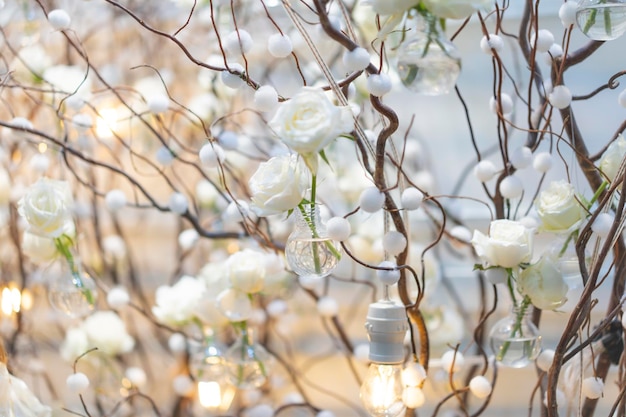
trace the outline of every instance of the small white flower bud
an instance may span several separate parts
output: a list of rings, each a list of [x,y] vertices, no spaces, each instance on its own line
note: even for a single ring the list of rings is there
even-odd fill
[[[194,229],[186,229],[181,232],[178,237],[178,242],[180,246],[183,251],[187,251],[193,248],[199,239],[199,233]]]
[[[208,143],[203,145],[199,152],[199,156],[201,163],[205,166],[209,168],[214,168],[219,166],[226,158],[223,148],[219,145],[215,143]]]
[[[257,89],[254,95],[254,105],[257,110],[262,111],[271,111],[277,106],[278,102],[278,94],[274,87],[268,85],[264,85]]]
[[[117,286],[108,291],[107,298],[107,302],[110,307],[114,309],[118,309],[123,307],[127,305],[130,301],[130,297],[127,291],[124,287]]]
[[[578,6],[576,1],[572,0],[568,0],[562,4],[558,12],[558,15],[564,27],[567,28],[571,25],[576,23],[576,18],[577,10]]]
[[[160,95],[155,95],[151,97],[147,100],[147,104],[149,111],[153,114],[158,114],[163,113],[168,110],[170,100],[166,95],[162,95],[158,94]]]
[[[553,159],[552,155],[548,152],[540,152],[535,155],[533,162],[533,168],[540,173],[546,173],[552,168],[553,164]]]
[[[405,236],[401,233],[397,231],[392,230],[385,234],[383,238],[383,249],[393,256],[397,255],[406,249],[407,245],[407,240]]]
[[[425,380],[427,376],[426,372],[424,368],[420,363],[416,362],[412,362],[403,369],[401,377],[402,377],[402,381],[405,386],[418,386]]]
[[[527,167],[531,165],[533,158],[532,150],[525,146],[523,146],[514,150],[510,155],[510,161],[516,169],[522,169]]]
[[[351,51],[346,50],[343,55],[343,63],[345,67],[348,72],[352,72],[359,71],[365,69],[369,65],[370,61],[370,55],[366,48],[358,47]]]
[[[340,241],[344,241],[348,239],[351,233],[351,226],[348,220],[342,217],[333,217],[327,221],[326,226],[328,236],[333,240]]]
[[[386,74],[382,73],[380,74],[376,74],[370,75],[367,79],[367,89],[370,94],[374,96],[380,97],[390,92],[392,88],[391,78]]]
[[[416,386],[408,386],[403,389],[402,399],[405,405],[410,408],[418,408],[425,404],[425,397],[422,389]]]
[[[115,212],[122,208],[126,205],[127,201],[124,192],[118,189],[115,189],[108,192],[105,197],[105,204],[111,212]]]
[[[554,43],[554,36],[549,30],[545,29],[540,29],[537,33],[532,35],[530,41],[531,46],[535,45],[536,41],[536,48],[537,52],[547,52]]]
[[[70,27],[71,20],[69,14],[65,10],[61,9],[56,9],[48,12],[48,20],[52,27],[56,30],[64,30]]]
[[[513,109],[513,101],[509,94],[505,93],[501,93],[499,102],[496,97],[491,97],[489,105],[492,112],[498,114],[496,113],[500,113],[503,115],[507,115],[511,113]],[[502,106],[500,110],[500,105]]]
[[[555,351],[551,349],[544,349],[539,355],[536,360],[536,364],[539,369],[547,373],[553,362]]]
[[[231,53],[248,53],[252,49],[253,45],[253,40],[251,36],[248,31],[242,29],[238,29],[240,30],[231,32],[224,37],[223,44],[225,50]]]
[[[489,34],[489,38],[484,35],[480,42],[480,46],[482,51],[487,54],[492,54],[494,51],[499,53],[503,49],[504,43],[501,37],[495,34]]]
[[[175,192],[171,194],[169,200],[168,205],[171,211],[177,214],[183,215],[188,209],[188,200],[186,196],[181,193]]]
[[[615,220],[614,216],[610,213],[600,213],[596,218],[591,226],[592,231],[602,238],[606,238],[608,235],[612,227]]]
[[[384,268],[390,268],[388,269],[380,269],[376,270],[377,277],[383,284],[388,285],[392,285],[397,283],[401,276],[400,272],[397,268],[397,266],[394,262],[390,261],[382,261],[377,267]]]
[[[364,190],[360,193],[359,203],[362,210],[369,213],[374,213],[380,210],[384,204],[385,198],[384,194],[375,187],[369,187]]]
[[[442,367],[446,372],[450,373],[454,373],[459,372],[462,368],[465,362],[463,354],[460,352],[456,352],[452,350],[448,350],[442,355],[441,359],[441,363]]]
[[[477,179],[481,182],[486,182],[490,180],[494,177],[497,172],[497,169],[493,162],[488,160],[481,160],[475,167],[473,172]]]
[[[85,392],[89,386],[90,382],[87,376],[84,373],[78,372],[68,376],[66,380],[66,385],[69,390],[73,393],[77,394],[81,394]]]
[[[483,399],[487,397],[491,394],[492,390],[492,386],[488,379],[481,375],[473,377],[470,381],[469,386],[471,393],[479,399]]]
[[[571,104],[572,99],[572,95],[568,87],[562,85],[558,85],[553,88],[551,93],[547,96],[550,103],[553,106],[559,109],[563,109],[567,107]]]
[[[403,209],[408,210],[415,210],[420,207],[422,203],[424,198],[424,194],[418,189],[413,187],[411,187],[404,190],[401,195],[401,205]]]
[[[289,56],[293,50],[293,46],[290,38],[286,35],[276,34],[272,34],[268,39],[268,43],[267,45],[269,53],[274,57],[279,58],[283,58]]]
[[[319,298],[317,304],[317,309],[319,314],[323,317],[329,318],[337,315],[339,310],[339,306],[337,302],[334,298],[328,296],[324,296]]]
[[[229,64],[229,67],[232,72],[225,70],[221,72],[221,79],[224,84],[228,87],[233,89],[237,89],[245,85],[245,81],[237,74],[244,74],[244,67],[239,64],[235,63],[233,64]]]
[[[603,393],[604,388],[604,384],[601,378],[594,377],[589,377],[582,380],[582,392],[584,396],[590,399],[597,399],[601,397]]]
[[[510,175],[502,180],[500,184],[499,190],[503,197],[510,199],[519,197],[522,195],[524,188],[522,180],[518,177],[514,175]]]

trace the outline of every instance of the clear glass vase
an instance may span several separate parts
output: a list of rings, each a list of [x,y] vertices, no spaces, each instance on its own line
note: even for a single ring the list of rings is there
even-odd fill
[[[418,15],[412,20],[407,36],[398,49],[397,72],[403,84],[411,91],[426,95],[440,95],[449,93],[454,87],[461,70],[461,61],[460,56],[455,45],[446,38],[440,19],[430,14]]]
[[[198,399],[201,406],[207,410],[223,412],[227,411],[230,407],[234,398],[235,392],[235,387],[228,381],[227,364],[225,357],[225,348],[220,344],[212,336],[206,338],[199,350],[192,354],[190,361],[190,365],[191,371],[197,382]]]
[[[490,345],[497,361],[506,366],[517,368],[521,368],[530,364],[536,359],[540,352],[542,339],[538,329],[531,320],[532,311],[533,309],[529,301],[525,300],[513,308],[511,314],[495,323],[490,332]]]
[[[262,345],[254,342],[252,335],[252,330],[245,325],[240,326],[240,336],[233,345],[229,347],[224,356],[227,372],[228,379],[230,383],[241,389],[257,388],[264,384],[267,380],[269,370],[273,362],[273,358]]]
[[[578,4],[576,15],[576,21],[579,28],[586,36],[594,40],[603,41],[613,40],[623,35],[626,31],[626,1],[622,0],[581,0]]]
[[[325,226],[320,219],[320,206],[316,204],[302,204],[293,211],[296,219],[294,229],[287,239],[285,250],[286,259],[291,269],[298,275],[308,275],[327,276],[336,268],[341,256],[339,244],[328,237]]]
[[[48,298],[52,307],[56,310],[66,314],[71,317],[82,317],[87,315],[95,309],[97,298],[97,289],[96,284],[92,277],[83,271],[82,265],[79,259],[75,257],[70,261],[66,259],[60,259],[52,269],[51,267],[48,283]]]

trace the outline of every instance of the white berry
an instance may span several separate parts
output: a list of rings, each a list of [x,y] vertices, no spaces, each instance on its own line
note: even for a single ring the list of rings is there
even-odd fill
[[[257,89],[254,95],[254,105],[257,110],[262,111],[271,111],[277,106],[278,102],[278,94],[274,87],[268,85],[264,85]]]
[[[344,241],[348,239],[351,233],[351,226],[348,220],[342,217],[333,217],[327,221],[326,226],[328,236],[333,240],[340,241]]]
[[[344,52],[343,57],[343,63],[345,67],[348,72],[352,72],[359,71],[365,69],[369,65],[370,61],[370,54],[365,48],[357,47],[351,51],[348,50]]]
[[[370,94],[374,96],[380,97],[386,94],[391,91],[392,87],[391,78],[386,74],[382,73],[380,74],[376,74],[370,75],[367,79],[367,89]]]
[[[475,167],[473,171],[474,174],[479,181],[483,183],[489,181],[494,177],[497,172],[497,169],[493,162],[488,160],[481,160]]]
[[[572,99],[572,95],[570,91],[566,86],[562,85],[557,85],[559,86],[554,87],[551,93],[549,94],[548,99],[550,103],[553,106],[559,109],[563,109],[567,107],[571,104]]]
[[[572,24],[576,23],[576,17],[578,5],[577,6],[577,1],[569,0],[562,4],[559,10],[558,15],[564,27],[567,28]]]
[[[127,201],[124,192],[118,189],[116,189],[108,192],[105,197],[105,204],[111,212],[115,212],[122,208],[126,205]]]
[[[418,209],[421,205],[424,199],[424,195],[421,191],[413,187],[411,187],[404,190],[401,195],[401,204],[403,209],[408,210],[414,210]]]
[[[495,51],[496,52],[500,52],[504,45],[503,41],[501,37],[495,34],[489,34],[489,38],[484,35],[480,42],[480,46],[482,51],[487,54],[491,54]]]
[[[548,29],[542,29],[532,36],[530,42],[531,46],[536,44],[536,48],[537,52],[547,52],[554,43],[554,36]]]
[[[502,180],[500,184],[499,190],[503,197],[511,199],[516,198],[521,196],[524,188],[522,180],[518,177],[514,175],[510,175]]]
[[[424,368],[420,363],[416,362],[412,362],[403,369],[401,377],[402,377],[402,381],[405,386],[418,386],[425,380],[427,376],[426,372]]]
[[[457,351],[449,350],[442,355],[441,360],[441,365],[444,370],[449,373],[455,373],[461,370],[464,364],[464,358],[463,354]]]
[[[600,213],[596,218],[591,226],[592,231],[602,238],[606,238],[609,234],[615,220],[614,215],[607,213]]]
[[[531,149],[525,146],[523,146],[514,150],[510,155],[510,161],[516,169],[522,169],[528,167],[532,163],[533,159],[533,155]]]
[[[201,163],[205,166],[209,168],[215,168],[219,166],[225,159],[225,153],[223,149],[220,145],[213,143],[207,143],[201,148],[199,152],[199,156]]]
[[[293,46],[291,40],[287,35],[278,34],[274,34],[269,37],[267,46],[270,54],[274,57],[278,58],[282,58],[286,57],[291,54],[293,50]]]
[[[360,193],[359,203],[362,210],[369,213],[374,213],[380,210],[384,204],[385,198],[384,194],[375,187],[369,187],[364,190]]]
[[[324,296],[319,298],[317,304],[317,309],[319,314],[323,317],[329,318],[337,315],[339,308],[337,301],[333,298],[328,296]]]
[[[425,397],[422,389],[416,386],[406,386],[403,391],[402,399],[405,405],[410,408],[418,408],[422,406],[425,402]]]
[[[184,214],[188,209],[188,200],[185,195],[181,193],[176,192],[171,194],[168,205],[171,211],[177,214]]]
[[[107,295],[107,302],[110,307],[114,309],[118,309],[123,307],[127,305],[130,301],[130,297],[127,291],[124,287],[118,287],[120,286],[112,288]]]
[[[601,378],[594,377],[589,377],[582,380],[582,392],[585,397],[592,399],[596,399],[601,397],[603,393],[604,388],[604,384]]]
[[[72,392],[77,394],[81,394],[85,392],[89,386],[90,382],[87,376],[84,373],[78,372],[68,376],[66,380],[66,385],[68,389]]]
[[[397,231],[392,230],[385,234],[383,238],[383,247],[386,252],[393,256],[398,255],[406,249],[407,245],[407,240],[405,236],[401,233]]]
[[[539,369],[547,373],[552,364],[554,359],[555,351],[551,349],[544,349],[539,355],[536,360],[536,364]]]
[[[533,168],[537,171],[541,173],[546,173],[552,168],[553,164],[553,159],[552,155],[548,152],[540,152],[535,155],[533,162]]]
[[[491,394],[492,390],[492,386],[488,379],[481,375],[473,377],[470,381],[469,386],[471,393],[479,399],[483,399],[487,397]]]
[[[61,9],[56,9],[48,12],[48,20],[52,27],[57,30],[64,30],[70,27],[71,20],[69,14],[65,10]]]
[[[400,272],[397,268],[397,266],[394,262],[388,261],[383,261],[377,266],[384,269],[378,269],[376,272],[378,278],[383,284],[388,285],[392,285],[398,282],[401,276]]]

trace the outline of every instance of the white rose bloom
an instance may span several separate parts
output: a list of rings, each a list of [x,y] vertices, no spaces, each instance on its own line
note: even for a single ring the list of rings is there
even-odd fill
[[[99,351],[112,356],[128,352],[133,349],[135,341],[127,332],[125,324],[119,316],[114,311],[98,311],[86,318],[82,325],[88,338],[91,347],[97,347]]]
[[[37,264],[44,264],[56,259],[59,254],[54,241],[52,238],[44,237],[36,235],[24,230],[22,242],[22,249],[25,255],[33,262]]]
[[[618,138],[612,143],[609,146],[603,155],[600,162],[600,169],[610,181],[614,180],[620,165],[626,153],[626,139],[620,134]]]
[[[296,154],[273,157],[268,161],[260,164],[257,170],[249,180],[249,185],[252,196],[253,209],[258,216],[265,216],[282,213],[296,207],[302,199],[304,193],[309,186],[308,173],[301,164]]]
[[[87,334],[82,327],[70,328],[66,333],[65,338],[60,348],[61,355],[66,361],[71,362],[91,348]]]
[[[584,208],[576,198],[575,190],[571,184],[565,181],[554,181],[549,184],[548,188],[542,191],[534,203],[538,215],[541,221],[541,228],[546,231],[557,232],[569,232],[578,227],[586,215]]]
[[[10,374],[5,364],[0,361],[0,409],[4,413],[1,415],[6,415],[24,417],[47,417],[51,416],[51,408],[42,404],[39,400],[30,390],[24,381]]]
[[[218,327],[228,323],[228,319],[222,314],[217,305],[217,297],[222,291],[230,287],[228,272],[229,274],[228,263],[225,259],[225,261],[211,262],[202,267],[198,274],[197,279],[205,284],[205,292],[198,306],[197,315],[204,323],[212,327]]]
[[[472,243],[478,256],[490,266],[499,266],[505,268],[512,268],[522,263],[530,261],[532,255],[533,237],[531,230],[518,222],[510,220],[496,220],[491,222],[489,237],[476,230],[474,232]]]
[[[71,220],[73,200],[67,182],[42,178],[30,187],[24,196],[19,200],[18,205],[19,214],[27,220],[29,232],[45,237],[56,238],[62,235],[67,222]]]
[[[228,260],[229,276],[231,286],[236,289],[249,294],[261,291],[264,287],[264,283],[266,272],[265,266],[266,262],[265,254],[251,249],[245,249],[231,255]]]
[[[269,124],[270,127],[285,144],[295,151],[302,154],[314,154],[320,151],[338,136],[351,132],[354,127],[354,123],[352,113],[349,107],[335,106],[321,89],[306,87],[289,100],[281,104]]]
[[[205,290],[205,286],[203,282],[191,276],[183,276],[179,281],[172,286],[160,286],[156,291],[156,304],[152,310],[158,321],[171,326],[175,326],[184,324],[190,320],[196,315],[199,305],[203,298]]]
[[[450,19],[463,19],[469,16],[476,11],[489,5],[493,1],[489,0],[422,0],[428,10],[439,18]]]
[[[518,289],[521,294],[528,296],[535,307],[545,310],[552,310],[558,308],[566,302],[566,295],[569,289],[557,264],[553,259],[548,256],[543,256],[537,263],[521,271],[517,281],[518,285]]]

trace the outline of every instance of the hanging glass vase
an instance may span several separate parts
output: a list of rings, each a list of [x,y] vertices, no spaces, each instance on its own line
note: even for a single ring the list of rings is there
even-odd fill
[[[254,342],[252,335],[252,330],[248,328],[246,324],[240,323],[239,327],[240,333],[239,337],[235,343],[229,347],[224,356],[227,372],[227,376],[230,383],[241,389],[257,388],[264,384],[267,380],[269,370],[273,362],[273,358],[262,345]]]
[[[460,56],[455,45],[446,38],[442,24],[442,20],[425,11],[423,15],[418,15],[409,21],[412,27],[407,32],[407,37],[403,41],[397,51],[397,72],[403,84],[411,91],[426,95],[439,95],[446,94],[454,88],[461,69],[461,61]]]
[[[294,229],[287,239],[285,250],[286,259],[291,269],[298,275],[308,275],[327,276],[336,268],[341,256],[339,243],[330,239],[327,235],[325,225],[321,222],[319,204],[302,204],[293,211],[296,219]]]
[[[224,357],[225,350],[221,344],[217,343],[212,336],[208,336],[198,351],[191,355],[190,364],[191,371],[197,382],[198,399],[202,407],[211,411],[225,412],[230,408],[235,394],[235,388],[228,380],[226,361]]]
[[[81,317],[85,316],[95,309],[97,298],[97,288],[94,279],[83,271],[82,265],[77,257],[73,257],[71,261],[65,259],[61,259],[56,264],[57,267],[51,269],[48,284],[48,298],[51,305],[55,310],[62,312],[71,317]]]
[[[601,41],[615,40],[626,32],[626,1],[622,0],[580,0],[576,12],[576,21],[579,28],[586,36],[594,40]]]
[[[541,350],[541,336],[538,329],[534,324],[531,319],[532,312],[533,308],[528,299],[524,299],[521,303],[513,307],[511,314],[495,323],[490,332],[490,344],[497,361],[504,365],[516,368],[522,368],[533,362],[539,354]]]

